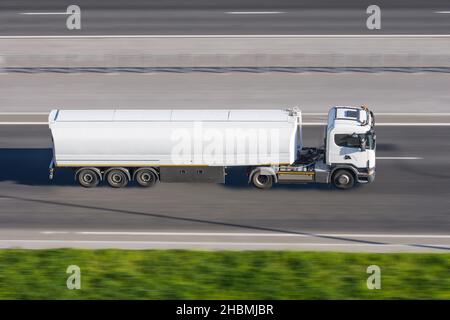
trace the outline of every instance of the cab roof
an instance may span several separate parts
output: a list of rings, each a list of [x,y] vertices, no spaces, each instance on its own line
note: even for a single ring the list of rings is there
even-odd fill
[[[367,113],[368,112],[360,107],[359,107],[338,106],[334,108],[335,112],[334,119],[337,120],[348,121],[353,122],[357,122],[360,124],[365,124],[368,120]]]
[[[349,131],[358,132],[365,132],[371,128],[372,124],[372,117],[370,112],[367,108],[363,107],[341,106],[336,106],[330,109],[328,117],[328,128],[334,128],[338,127],[341,129]]]

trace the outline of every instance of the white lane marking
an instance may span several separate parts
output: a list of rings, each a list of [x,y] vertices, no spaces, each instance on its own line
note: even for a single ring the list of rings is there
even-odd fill
[[[415,122],[417,123],[376,123],[376,126],[450,126],[450,123],[435,123],[419,122],[421,123]]]
[[[309,234],[283,233],[253,233],[231,232],[156,232],[134,231],[72,231],[74,232],[66,231],[41,231],[40,234],[68,234],[66,233],[85,235],[132,235],[141,236],[139,235],[148,236],[220,236],[243,237],[312,237],[316,236],[333,237],[343,237],[386,238],[419,238],[442,239],[450,239],[450,235],[434,234],[430,235],[422,234],[371,234],[331,233],[322,233],[307,235]]]
[[[435,112],[425,113],[407,113],[385,112],[377,112],[376,115],[381,116],[422,116],[426,117],[439,116],[450,116],[450,113]],[[41,111],[43,112],[0,112],[0,115],[10,116],[31,115],[48,115],[49,113],[50,112],[45,112]],[[327,116],[328,114],[329,113],[323,112],[302,112],[303,117],[304,116]],[[133,109],[136,110],[148,110],[146,109]],[[115,74],[119,74],[121,73],[117,73]]]
[[[0,122],[0,125],[48,125],[48,122]]]
[[[450,126],[450,123],[429,123],[423,122],[425,123],[377,123],[376,126]],[[13,122],[9,121],[11,122],[0,122],[0,125],[48,125],[48,122]],[[306,123],[302,123],[302,125],[307,126],[322,126],[327,124],[324,122],[308,122]]]
[[[377,238],[421,238],[440,239],[450,239],[450,235],[436,235],[416,234],[323,234],[321,235],[340,237],[356,237]]]
[[[31,115],[49,115],[49,112],[0,112],[0,115],[10,116]]]
[[[70,13],[64,12],[23,12],[18,14],[25,15],[67,15]]]
[[[435,35],[427,34],[405,35],[358,35],[354,34],[344,35],[285,35],[275,34],[273,35],[69,35],[53,35],[31,36],[0,36],[0,39],[60,39],[69,38],[67,39],[76,38],[128,38],[450,38],[450,34],[439,34]]]
[[[385,112],[377,112],[376,115],[381,116],[426,116],[424,117],[431,116],[450,116],[450,113],[437,112],[423,113],[407,113]],[[47,115],[50,113],[48,112],[43,112],[45,111],[37,112],[30,112],[27,111],[23,112],[0,112],[0,115]],[[302,115],[307,116],[326,116],[329,114],[325,112],[302,112]],[[135,110],[148,110],[146,109],[132,109]]]
[[[421,113],[408,113],[402,112],[404,113],[396,112],[376,112],[375,115],[378,116],[406,116],[404,117],[411,116],[450,116],[450,113],[439,112]],[[316,113],[314,112],[302,112],[302,114],[308,116],[308,115],[313,116],[327,116],[328,114],[329,113],[321,112]]]
[[[68,234],[71,232],[67,231],[43,231],[39,233],[43,234]]]
[[[450,14],[450,11],[436,11],[433,13],[440,14]]]
[[[376,115],[384,116],[388,116],[392,115],[397,116],[450,116],[450,113],[441,112],[419,113],[408,113],[402,112],[404,113],[394,112],[377,112]]]
[[[406,123],[408,122],[402,123],[392,123],[386,122],[388,123],[376,123],[375,127],[376,126],[450,126],[450,123],[431,123],[423,122]],[[312,126],[326,125],[326,123],[324,122],[305,122],[301,125]]]
[[[274,14],[282,14],[286,12],[276,11],[228,11],[230,12],[225,12],[226,14],[241,15],[257,15]]]
[[[422,160],[425,158],[419,157],[376,157],[377,160]]]
[[[28,243],[32,245],[36,243],[41,243],[72,244],[78,243],[83,244],[122,244],[159,245],[217,245],[240,246],[246,245],[247,246],[295,246],[299,247],[306,246],[339,246],[350,247],[354,246],[367,247],[411,247],[411,245],[405,244],[376,244],[368,243],[370,244],[354,243],[282,243],[260,242],[210,242],[188,241],[189,242],[181,241],[131,241],[103,240],[50,240],[28,239],[27,240],[19,239],[14,240],[8,239],[0,240],[0,245],[3,243],[10,243],[14,244],[19,243]],[[446,248],[450,248],[449,244],[432,244],[432,246]]]
[[[302,125],[307,126],[319,126],[326,125],[326,122],[302,122]]]

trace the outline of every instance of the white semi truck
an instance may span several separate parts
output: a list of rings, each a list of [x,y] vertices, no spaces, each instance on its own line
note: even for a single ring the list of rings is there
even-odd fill
[[[211,182],[224,183],[227,172],[231,167],[246,167],[249,182],[259,189],[266,189],[277,183],[324,183],[331,184],[340,189],[348,189],[359,183],[371,183],[375,176],[375,149],[374,114],[366,107],[337,106],[330,109],[324,135],[324,145],[320,147],[304,147],[302,143],[302,113],[296,108],[285,110],[52,110],[48,117],[53,143],[53,156],[48,170],[51,180],[57,168],[70,167],[74,169],[74,177],[82,187],[95,187],[102,181],[106,181],[113,188],[125,187],[132,179],[145,188],[160,182]]]

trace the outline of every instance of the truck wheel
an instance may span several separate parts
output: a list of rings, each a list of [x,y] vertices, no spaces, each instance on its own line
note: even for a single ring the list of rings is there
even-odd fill
[[[89,188],[91,188],[97,186],[100,180],[98,175],[94,170],[90,169],[81,169],[78,173],[77,175],[77,179],[79,183],[82,187]]]
[[[120,188],[125,187],[128,183],[128,177],[122,170],[114,169],[110,171],[109,171],[106,178],[109,185],[114,188]]]
[[[336,188],[341,189],[349,189],[353,187],[355,183],[355,180],[353,175],[350,171],[346,170],[338,170],[333,176],[333,184]]]
[[[273,183],[273,176],[271,175],[267,175],[263,174],[260,172],[256,172],[252,177],[252,183],[256,188],[263,189],[268,189],[272,187]]]
[[[151,187],[155,185],[158,180],[157,176],[152,170],[148,169],[141,169],[136,172],[136,173],[135,177],[138,184],[143,187]]]

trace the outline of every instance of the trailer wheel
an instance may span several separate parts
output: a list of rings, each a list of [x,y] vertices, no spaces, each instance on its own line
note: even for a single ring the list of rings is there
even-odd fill
[[[339,189],[349,189],[353,187],[355,183],[355,179],[353,175],[350,171],[346,170],[339,170],[334,173],[332,181],[334,186]]]
[[[268,189],[272,187],[273,183],[273,176],[271,175],[264,174],[260,172],[257,172],[253,174],[252,179],[252,183],[256,188],[263,189]]]
[[[128,177],[122,170],[114,169],[110,171],[109,171],[106,178],[109,185],[114,188],[120,188],[125,187],[128,183]]]
[[[147,169],[141,169],[136,172],[135,177],[138,184],[143,187],[150,187],[154,186],[157,182],[158,181],[158,177],[153,170]]]
[[[96,172],[94,170],[90,169],[82,169],[78,172],[77,177],[77,179],[79,183],[82,187],[89,188],[91,188],[97,186],[99,182],[100,178]]]

